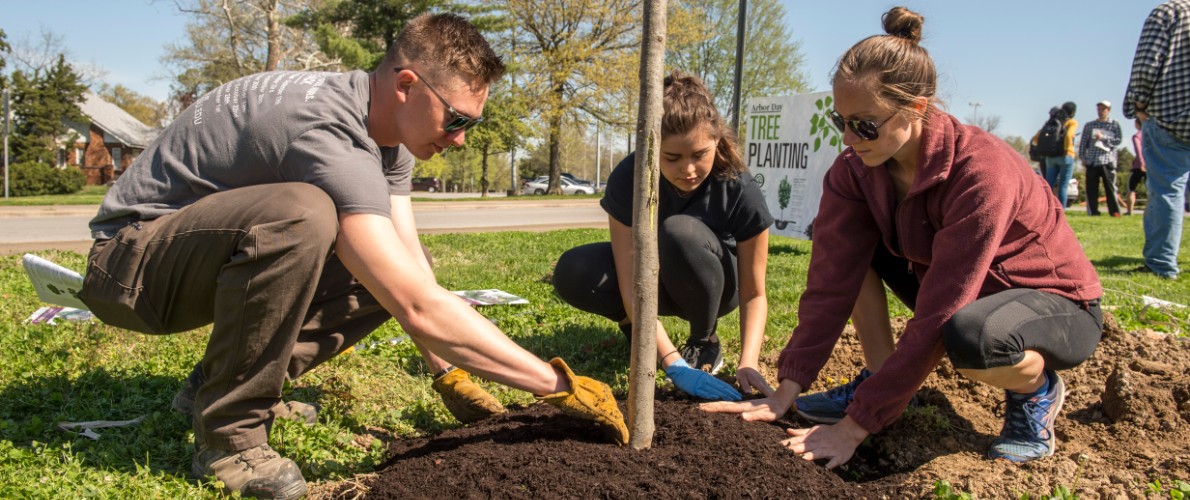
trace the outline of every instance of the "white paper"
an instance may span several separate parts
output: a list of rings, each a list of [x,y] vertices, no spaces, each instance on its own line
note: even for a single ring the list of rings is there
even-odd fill
[[[131,420],[119,421],[98,421],[76,422],[62,422],[58,424],[59,428],[65,431],[71,432],[80,431],[81,436],[94,440],[98,440],[100,436],[94,429],[103,428],[122,427],[136,425],[140,423],[144,420],[145,416],[141,416]]]
[[[1100,149],[1106,152],[1108,152],[1112,151],[1112,149],[1104,144],[1101,140],[1097,140],[1094,144],[1095,147]]]
[[[485,290],[473,290],[455,291],[453,292],[465,301],[472,305],[497,305],[520,304],[528,304],[528,300],[497,289],[487,289]]]
[[[55,320],[61,320],[79,322],[92,320],[94,317],[90,311],[82,309],[60,306],[46,306],[40,308],[32,314],[25,320],[24,324],[46,324],[53,325],[57,324]]]
[[[78,294],[82,287],[83,277],[78,273],[31,254],[25,254],[22,260],[24,269],[40,299],[46,303],[79,309],[88,310],[87,306],[78,298]]]
[[[1186,305],[1176,303],[1168,301],[1145,295],[1142,295],[1142,301],[1145,307],[1159,307],[1182,308],[1186,307]]]

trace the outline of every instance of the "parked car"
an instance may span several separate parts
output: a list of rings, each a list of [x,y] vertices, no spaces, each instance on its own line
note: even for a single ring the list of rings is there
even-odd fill
[[[431,193],[441,191],[441,185],[439,179],[435,177],[416,177],[412,179],[412,190],[417,191],[426,191]]]
[[[561,179],[562,178],[568,179],[577,184],[585,185],[594,187],[591,181],[578,178],[572,174],[564,172],[560,174]]]
[[[521,194],[525,195],[534,194],[545,194],[548,189],[549,180],[548,176],[541,176],[529,181],[525,181],[522,185]],[[566,177],[561,177],[560,182],[563,194],[571,195],[578,194],[593,194],[595,189],[591,186],[578,183]]]
[[[1079,195],[1079,182],[1077,178],[1072,177],[1068,184],[1066,206],[1071,206],[1078,202]]]

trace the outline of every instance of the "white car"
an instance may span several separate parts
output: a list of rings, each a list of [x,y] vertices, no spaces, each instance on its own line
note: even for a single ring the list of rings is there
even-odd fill
[[[522,185],[521,194],[525,195],[534,194],[540,195],[547,193],[549,177],[545,176],[541,176],[529,181],[525,181]],[[575,182],[565,177],[561,177],[560,182],[563,194],[569,195],[584,194],[594,194],[594,189],[592,186]]]
[[[1067,196],[1066,205],[1069,206],[1073,205],[1077,202],[1079,195],[1079,183],[1077,178],[1072,177],[1068,183],[1067,192]]]

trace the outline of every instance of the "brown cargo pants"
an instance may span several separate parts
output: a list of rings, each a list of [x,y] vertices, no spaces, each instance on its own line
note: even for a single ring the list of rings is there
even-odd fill
[[[81,297],[96,316],[107,324],[150,334],[178,333],[214,323],[201,365],[208,381],[197,392],[194,415],[195,441],[219,449],[240,450],[266,443],[270,409],[279,402],[284,380],[295,378],[353,345],[391,317],[349,273],[332,251],[338,230],[336,207],[321,189],[301,182],[246,187],[212,194],[176,212],[124,227],[114,238],[96,241],[90,253]]]

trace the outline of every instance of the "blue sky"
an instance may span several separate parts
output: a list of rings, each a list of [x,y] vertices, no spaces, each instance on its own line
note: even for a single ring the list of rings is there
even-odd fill
[[[939,93],[950,112],[966,120],[973,112],[972,102],[979,102],[978,113],[1001,116],[1000,134],[1031,136],[1042,124],[1050,107],[1069,100],[1079,104],[1079,122],[1094,118],[1094,103],[1104,99],[1114,102],[1113,116],[1125,124],[1119,103],[1125,91],[1132,55],[1144,18],[1159,0],[1001,0],[996,2],[953,0],[907,0],[898,3],[867,0],[828,1],[782,0],[793,38],[799,39],[813,90],[829,90],[829,73],[839,55],[864,36],[881,33],[880,15],[893,5],[903,4],[926,16],[923,45],[934,56],[940,75]],[[169,82],[159,60],[166,44],[182,40],[185,21],[169,0],[106,0],[102,2],[75,0],[0,0],[0,25],[11,43],[37,36],[42,25],[63,37],[72,60],[104,67],[109,84],[121,84],[160,100],[168,96]]]

